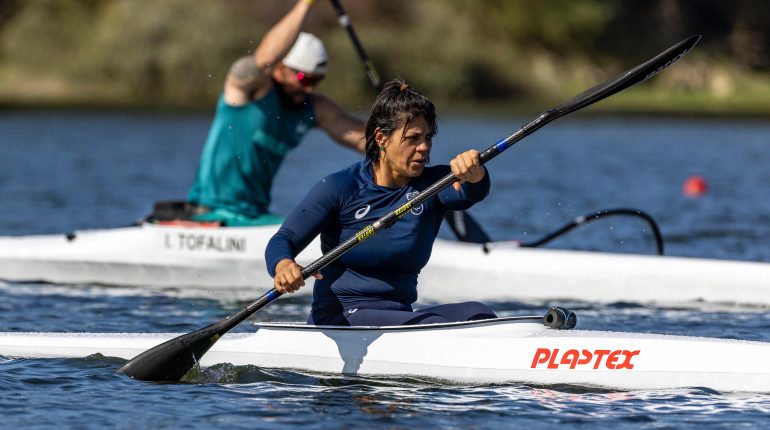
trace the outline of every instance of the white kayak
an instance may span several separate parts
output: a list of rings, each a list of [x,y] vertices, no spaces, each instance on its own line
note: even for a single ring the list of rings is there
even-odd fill
[[[322,327],[293,324],[256,324],[256,332],[225,334],[199,362],[205,367],[220,363],[349,375],[428,378],[459,383],[484,384],[524,383],[541,385],[568,384],[629,390],[686,387],[705,387],[720,391],[770,392],[770,343],[724,339],[599,331],[557,330],[546,327],[539,317],[512,317],[473,322],[394,327],[368,328]],[[180,334],[102,333],[11,333],[0,333],[0,355],[7,357],[33,358],[84,357],[94,354],[128,359]]]
[[[492,243],[486,253],[481,245],[438,239],[434,246],[431,260],[420,275],[418,289],[421,302],[440,302],[464,300],[494,301],[517,300],[574,300],[605,303],[621,301],[660,304],[691,302],[735,303],[762,306],[770,306],[770,263],[545,249],[520,248],[515,243]],[[146,224],[138,226],[112,229],[77,231],[69,235],[55,235],[0,237],[0,279],[8,281],[41,282],[60,284],[91,284],[170,289],[182,295],[250,298],[271,286],[272,282],[265,268],[264,248],[278,226],[214,228]],[[306,265],[322,255],[317,239],[300,255],[299,262]],[[308,294],[312,288],[303,288],[300,293]]]

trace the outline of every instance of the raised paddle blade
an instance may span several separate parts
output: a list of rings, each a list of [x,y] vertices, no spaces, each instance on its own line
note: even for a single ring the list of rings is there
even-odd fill
[[[679,60],[692,50],[701,39],[701,35],[694,35],[680,42],[649,60],[617,76],[588,89],[550,111],[559,114],[554,117],[559,117],[592,104],[598,101],[624,90],[636,84],[649,79]]]

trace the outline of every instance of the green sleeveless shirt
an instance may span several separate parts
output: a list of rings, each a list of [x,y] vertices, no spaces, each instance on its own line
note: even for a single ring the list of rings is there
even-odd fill
[[[202,153],[195,181],[189,192],[188,201],[209,207],[213,211],[220,210],[250,218],[255,218],[268,212],[272,182],[288,151],[297,146],[308,130],[316,125],[312,101],[294,109],[283,107],[277,90],[274,85],[265,97],[242,106],[229,106],[222,95],[219,99],[215,117]]]

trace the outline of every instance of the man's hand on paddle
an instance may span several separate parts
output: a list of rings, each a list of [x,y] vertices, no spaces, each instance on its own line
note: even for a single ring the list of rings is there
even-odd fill
[[[291,293],[296,291],[301,287],[305,285],[304,279],[301,272],[303,268],[291,259],[283,259],[275,267],[274,288],[281,293]],[[320,273],[315,273],[313,276],[318,280],[323,278]]]

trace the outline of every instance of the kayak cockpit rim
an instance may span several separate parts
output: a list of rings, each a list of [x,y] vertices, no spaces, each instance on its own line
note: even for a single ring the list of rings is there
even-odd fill
[[[513,316],[470,321],[426,324],[407,325],[403,326],[342,326],[320,325],[312,325],[303,323],[281,322],[256,322],[252,325],[257,328],[317,331],[315,330],[330,331],[334,330],[343,331],[381,331],[394,332],[413,331],[432,330],[450,328],[461,328],[484,327],[501,324],[518,323],[530,323],[544,325],[544,318],[541,316]]]

